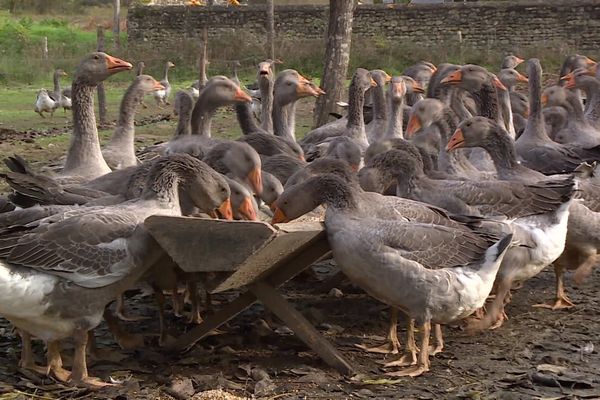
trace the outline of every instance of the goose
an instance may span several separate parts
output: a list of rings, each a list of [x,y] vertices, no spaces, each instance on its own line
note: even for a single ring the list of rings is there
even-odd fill
[[[505,316],[504,311],[505,302],[514,284],[531,278],[560,256],[564,248],[575,183],[571,177],[561,178],[534,183],[521,183],[510,181],[483,182],[474,193],[480,190],[478,203],[495,196],[490,186],[495,186],[503,200],[491,201],[492,206],[483,208],[462,202],[467,193],[471,193],[471,189],[466,189],[455,197],[448,196],[458,185],[441,186],[437,181],[422,184],[417,182],[412,171],[419,170],[414,161],[406,152],[390,151],[377,156],[367,165],[368,169],[378,169],[380,174],[387,177],[379,188],[379,192],[389,185],[391,180],[396,179],[399,195],[415,199],[423,200],[442,206],[452,212],[463,212],[465,207],[469,213],[479,212],[485,216],[493,216],[495,221],[481,220],[477,223],[484,229],[494,232],[511,232],[523,246],[510,251],[499,272],[496,292],[497,296],[488,308],[485,317],[480,320],[469,320],[468,329],[478,330],[501,326]],[[505,220],[509,224],[499,224],[498,219]],[[509,200],[509,193],[515,194],[514,200]],[[415,189],[406,190],[407,186]],[[465,185],[465,181],[458,184]]]
[[[584,116],[587,122],[591,124],[596,129],[600,129],[600,81],[595,76],[593,69],[579,69],[563,77],[567,82],[564,88],[571,89],[580,89],[584,91],[586,95],[586,106],[584,112]]]
[[[529,113],[529,102],[527,96],[521,93],[517,93],[514,89],[518,82],[528,83],[528,78],[511,68],[507,68],[501,70],[498,74],[498,78],[503,85],[507,88],[510,99],[511,110],[513,114],[513,118],[519,121],[513,123],[516,132],[519,132],[520,128],[524,128],[524,118],[527,118]]]
[[[273,110],[273,92],[274,88],[273,69],[274,60],[267,60],[258,64],[257,80],[260,92],[260,98],[261,112],[260,114],[261,128],[268,133],[273,133],[273,118],[272,114]]]
[[[349,92],[349,98],[348,117],[346,125],[338,128],[335,124],[335,120],[332,124],[327,124],[308,132],[300,142],[299,142],[305,152],[308,152],[311,146],[316,145],[331,137],[346,135],[356,141],[363,151],[367,148],[369,143],[366,134],[363,116],[363,109],[365,92],[370,88],[377,85],[371,76],[370,72],[359,67],[355,72],[351,81]]]
[[[566,144],[577,145],[584,148],[588,148],[596,146],[600,144],[600,131],[591,125],[586,119],[584,115],[584,111],[580,105],[580,101],[572,90],[567,90],[566,86],[561,86],[556,85],[546,88],[542,93],[542,105],[557,106],[564,108],[567,112],[567,121],[564,127],[554,135],[553,140],[559,143]]]
[[[55,108],[62,107],[65,112],[71,109],[72,103],[71,98],[64,95],[60,88],[60,76],[67,76],[67,74],[64,70],[60,69],[56,69],[53,75],[54,87],[54,91],[49,94],[50,98],[55,101]]]
[[[542,69],[538,59],[533,58],[528,61],[527,70],[529,82],[530,102],[530,112],[525,130],[515,143],[515,148],[524,166],[546,174],[553,174],[571,172],[583,161],[592,162],[600,157],[600,148],[583,148],[573,145],[556,143],[549,138],[544,124],[542,110],[541,81]]]
[[[387,115],[385,93],[385,85],[391,81],[392,77],[382,70],[377,69],[370,71],[372,79],[376,82],[376,86],[369,89],[370,94],[373,102],[373,119],[365,126],[365,130],[369,144],[383,137],[386,131]]]
[[[162,251],[143,226],[144,219],[152,214],[180,215],[178,200],[178,186],[186,186],[192,199],[207,190],[201,172],[202,162],[185,155],[164,157],[154,164],[140,199],[109,207],[86,208],[83,212],[60,213],[28,224],[4,229],[0,235],[1,276],[0,281],[1,291],[0,314],[19,329],[48,343],[48,364],[45,369],[35,365],[30,353],[21,357],[28,362],[23,367],[55,376],[59,381],[70,381],[78,385],[101,388],[105,383],[89,376],[86,364],[86,350],[89,331],[99,324],[106,305],[140,278],[160,256]],[[75,343],[75,355],[71,372],[63,370],[58,342],[71,336]],[[103,254],[102,257],[88,258],[89,254]]]
[[[146,66],[144,62],[143,61],[139,61],[136,67],[135,75],[138,76],[142,75]]]
[[[436,72],[437,69],[435,65],[429,62],[425,61],[419,61],[419,62],[406,68],[401,75],[409,77],[413,79],[417,82],[420,87],[425,88],[427,87],[432,75]],[[408,93],[407,96],[407,102],[408,106],[413,106],[415,103],[423,98],[423,95],[420,93]]]
[[[508,55],[503,58],[503,60],[501,64],[501,70],[508,69],[514,69],[519,65],[525,61],[525,60],[517,56],[513,55]]]
[[[158,90],[164,90],[164,86],[149,75],[139,75],[134,80],[127,90],[122,98],[117,126],[112,136],[107,144],[102,148],[102,154],[106,162],[111,169],[120,169],[137,165],[138,160],[135,154],[134,141],[134,119],[137,108],[141,103],[145,94]]]
[[[339,136],[326,139],[326,140],[311,148],[311,153],[306,156],[307,161],[312,162],[321,158],[332,158],[346,161],[354,171],[358,171],[362,162],[362,152],[360,146],[350,138],[346,136]]]
[[[597,200],[600,188],[595,173],[595,167],[584,163],[575,169],[578,186],[577,199],[570,205],[565,249],[558,259],[553,262],[556,278],[556,296],[552,302],[534,305],[538,307],[557,309],[573,307],[573,302],[565,295],[563,276],[565,270],[576,270],[575,277],[580,284],[596,262],[600,241],[597,228],[600,220],[600,206]],[[498,170],[498,179],[527,182],[537,182],[549,178],[541,173],[522,166],[517,162],[513,142],[503,129],[492,121],[481,117],[477,117],[463,122],[448,144],[449,151],[461,147],[481,146],[489,152]]]
[[[416,366],[389,374],[396,376],[418,376],[429,370],[429,339],[431,323],[447,323],[464,318],[482,306],[491,289],[501,261],[511,242],[511,234],[500,240],[485,234],[449,227],[405,220],[388,220],[361,214],[361,208],[365,206],[359,192],[337,175],[328,174],[312,177],[303,183],[286,190],[277,202],[273,223],[285,221],[289,201],[302,193],[309,192],[317,204],[323,203],[327,205],[325,224],[328,238],[337,264],[352,281],[377,299],[402,310],[418,323],[421,333],[421,348]],[[423,236],[429,238],[425,244],[422,240]]]
[[[280,180],[276,177],[268,172],[263,170],[262,173],[263,190],[260,196],[260,198],[267,206],[271,206],[272,203],[276,201],[279,196],[280,196],[284,189],[282,184]]]
[[[57,103],[52,99],[46,89],[43,88],[37,91],[36,100],[34,108],[34,111],[39,114],[42,118],[46,118],[43,114],[44,112],[49,113],[52,118],[53,114],[57,107]]]
[[[459,151],[449,153],[445,151],[444,147],[457,126],[457,117],[453,110],[441,101],[436,99],[424,99],[413,105],[411,116],[407,128],[406,136],[410,138],[421,135],[421,133],[415,133],[432,126],[436,127],[437,139],[437,170],[444,172],[457,179],[489,179],[489,175],[483,173],[476,169],[470,162],[466,153]],[[418,142],[412,141],[416,146],[420,146]]]
[[[171,89],[171,87],[168,78],[168,73],[171,68],[175,67],[175,64],[168,60],[165,65],[164,74],[164,78],[160,82],[165,89],[153,92],[153,97],[154,97],[158,107],[164,106],[166,105],[170,105],[169,101],[168,101]]]
[[[561,78],[578,69],[583,68],[587,68],[596,65],[597,63],[586,56],[577,54],[566,57],[562,65],[559,73],[559,77],[557,85],[562,86],[567,82],[563,81]],[[580,89],[574,90],[574,94],[576,98],[579,102],[579,106],[583,107],[583,101]]]
[[[317,97],[326,93],[311,82],[296,71],[292,69],[286,69],[279,73],[274,83],[274,99],[272,116],[273,118],[273,130],[275,135],[283,137],[292,142],[296,142],[295,131],[295,112],[297,100],[304,97]]]
[[[64,167],[60,175],[64,177],[89,180],[105,174],[111,171],[103,157],[101,152],[94,113],[93,100],[93,90],[96,85],[115,73],[132,69],[132,64],[100,52],[96,52],[86,57],[78,66],[72,85],[72,91],[73,133]]]

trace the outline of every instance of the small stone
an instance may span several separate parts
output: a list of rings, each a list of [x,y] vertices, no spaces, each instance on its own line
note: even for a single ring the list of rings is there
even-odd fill
[[[332,288],[328,294],[330,297],[339,298],[343,297],[343,293],[340,289],[336,288]]]
[[[256,383],[255,387],[254,388],[254,395],[258,397],[266,396],[267,395],[271,393],[275,390],[275,386],[273,382],[269,378],[265,378]]]

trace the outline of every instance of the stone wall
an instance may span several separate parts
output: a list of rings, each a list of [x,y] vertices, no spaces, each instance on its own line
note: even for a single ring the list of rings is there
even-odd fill
[[[513,49],[530,46],[551,46],[559,44],[586,51],[598,51],[600,40],[600,0],[531,0],[516,2],[480,2],[416,5],[372,6],[357,6],[353,29],[356,37],[381,37],[423,45],[451,43],[456,44],[460,34],[464,45],[480,49],[488,48]],[[234,35],[242,40],[246,38],[264,38],[266,11],[264,6],[230,7],[150,6],[137,6],[130,9],[128,15],[128,28],[130,44],[144,43],[162,45],[170,41],[199,37],[203,26],[209,25],[211,37]],[[290,39],[322,39],[326,33],[328,9],[323,6],[278,6],[275,11],[276,27],[278,40]]]

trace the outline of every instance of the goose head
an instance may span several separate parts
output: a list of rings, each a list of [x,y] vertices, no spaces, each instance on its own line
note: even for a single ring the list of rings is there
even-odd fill
[[[193,108],[194,104],[194,100],[191,94],[187,91],[182,90],[177,92],[174,99],[173,108],[174,113],[177,117],[177,115],[190,113]]]
[[[293,69],[288,69],[278,73],[274,86],[274,92],[278,103],[281,105],[292,103],[301,98],[310,96],[317,97],[325,93],[313,83]]]
[[[357,172],[360,166],[362,158],[362,149],[355,141],[348,137],[344,136],[340,136],[331,140],[325,153],[325,157],[328,157],[346,162],[354,172]]]
[[[407,82],[411,80],[416,83],[412,78],[399,76],[394,76],[391,81],[388,89],[388,93],[387,97],[392,104],[398,104],[402,103],[405,95],[407,94],[408,88]],[[410,86],[412,89],[412,82]]]
[[[392,84],[399,84],[399,79],[395,78],[399,78],[403,81],[405,88],[405,94],[421,94],[425,93],[423,85],[416,80],[409,76],[403,76],[399,77],[395,77],[392,80]],[[394,90],[398,93],[402,90],[397,86]]]
[[[562,106],[567,103],[567,99],[568,93],[564,87],[556,85],[552,85],[543,90],[541,98],[541,102],[544,107],[549,106]]]
[[[59,68],[60,69],[56,69],[54,73],[55,75],[60,77],[61,76],[68,76],[68,75],[64,70]]]
[[[231,205],[233,213],[233,218],[237,220],[247,220],[254,221],[258,220],[257,213],[254,204],[252,193],[243,185],[235,180],[225,176],[231,192]]]
[[[94,52],[85,57],[78,66],[75,74],[76,80],[92,85],[96,85],[116,73],[133,69],[132,68],[132,64],[102,52]]]
[[[452,72],[440,81],[443,84],[447,84],[456,85],[467,91],[472,92],[479,91],[484,84],[493,84],[497,89],[506,90],[506,88],[495,75],[492,74],[483,67],[471,64],[467,64],[457,70]]]
[[[272,223],[282,223],[291,221],[313,210],[320,205],[325,203],[330,206],[339,207],[343,207],[352,206],[354,202],[353,187],[340,176],[330,173],[326,173],[313,176],[298,184],[285,189],[281,195],[273,204],[272,208],[274,212]]]
[[[174,68],[175,66],[175,64],[173,62],[169,61],[166,64],[167,68]]]
[[[407,138],[411,138],[415,133],[421,129],[429,127],[442,118],[444,114],[445,106],[442,102],[436,99],[428,98],[421,100],[414,104],[411,111],[411,115],[407,126],[406,135]]]
[[[561,80],[567,81],[564,87],[567,89],[573,89],[577,88],[580,89],[585,87],[592,83],[592,82],[597,81],[595,77],[597,68],[595,66],[588,68],[579,68],[571,72],[565,76],[561,77]]]
[[[138,89],[145,93],[160,90],[164,90],[165,88],[163,85],[150,75],[140,75],[135,78],[135,84]]]
[[[384,71],[379,69],[375,69],[370,71],[372,77],[379,87],[383,88],[387,83],[391,82],[392,78],[391,76]]]
[[[246,93],[234,82],[230,79],[224,76],[215,76],[208,80],[206,85],[200,94],[203,100],[208,102],[216,108],[235,104],[236,103],[248,103],[252,101],[252,98]]]
[[[261,200],[267,205],[270,206],[274,203],[284,190],[282,183],[273,175],[265,171],[262,171],[262,176],[263,190],[260,196]]]
[[[509,55],[505,56],[501,65],[501,69],[513,69],[525,61],[524,59],[514,55]]]
[[[484,147],[487,145],[493,145],[498,131],[498,125],[493,121],[484,117],[474,117],[464,121],[459,125],[446,145],[446,151],[450,151],[458,148],[469,147]]]
[[[378,154],[370,160],[368,164],[359,173],[359,181],[363,189],[367,191],[373,191],[378,193],[382,193],[393,184],[395,179],[410,179],[414,177],[423,175],[423,167],[422,158],[414,156],[410,153],[402,150],[392,149],[391,150]]]
[[[265,60],[267,61],[260,62],[258,65],[257,80],[259,83],[264,82],[269,82],[273,80],[273,61],[271,60]]]
[[[223,156],[222,162],[226,166],[233,176],[248,184],[252,188],[256,194],[261,194],[263,189],[261,166],[261,160],[259,155],[256,150],[246,143],[242,142],[230,142],[228,148]]]
[[[512,68],[506,68],[501,70],[498,74],[498,78],[502,83],[505,87],[510,88],[514,87],[519,82],[528,83],[528,78],[514,69]]]

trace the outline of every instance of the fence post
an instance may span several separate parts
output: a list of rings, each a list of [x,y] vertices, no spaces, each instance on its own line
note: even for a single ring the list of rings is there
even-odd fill
[[[43,60],[47,60],[48,58],[48,38],[45,36],[43,39],[43,45],[42,56]]]
[[[99,108],[99,118],[100,126],[105,126],[107,123],[107,113],[106,98],[104,86],[102,82],[97,85],[98,106]],[[101,26],[97,26],[97,49],[99,52],[103,52],[105,47],[105,43],[104,30]]]
[[[202,30],[202,42],[200,51],[199,62],[199,90],[203,89],[207,81],[207,68],[208,61],[207,57],[208,37],[208,27],[204,26]]]
[[[114,0],[113,32],[114,40],[115,45],[117,50],[120,50],[120,0]]]
[[[274,39],[275,41],[274,12],[274,0],[267,0],[267,58],[275,61]]]

